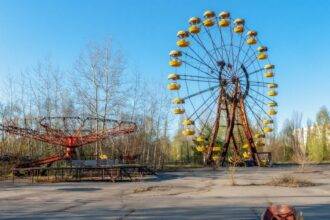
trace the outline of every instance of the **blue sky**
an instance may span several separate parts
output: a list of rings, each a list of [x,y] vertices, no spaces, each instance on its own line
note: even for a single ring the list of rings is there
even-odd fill
[[[278,118],[280,124],[295,110],[302,112],[305,118],[309,117],[313,119],[315,114],[322,105],[330,106],[330,72],[329,59],[330,43],[330,2],[326,0],[277,0],[272,1],[258,0],[195,1],[190,0],[126,1],[89,1],[59,0],[55,1],[37,0],[26,1],[0,0],[0,74],[1,78],[5,77],[8,73],[15,74],[34,65],[45,57],[49,57],[64,70],[70,69],[74,61],[88,43],[102,41],[111,37],[123,51],[131,69],[138,69],[145,77],[157,82],[165,84],[168,71],[168,51],[175,47],[176,35],[177,30],[188,27],[187,19],[195,15],[201,16],[207,8],[219,12],[225,10],[230,11],[233,17],[243,17],[251,28],[258,30],[262,42],[269,47],[269,55],[273,63],[276,64],[277,76],[276,81],[280,84],[278,100],[280,106]]]

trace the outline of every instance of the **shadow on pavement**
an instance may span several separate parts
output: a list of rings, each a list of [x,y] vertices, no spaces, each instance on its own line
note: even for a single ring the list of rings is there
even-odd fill
[[[75,188],[71,187],[73,188],[62,188],[56,189],[62,191],[78,192],[90,192],[95,191],[102,190],[102,188],[95,188],[91,187],[85,188],[77,187],[79,188],[73,187]]]

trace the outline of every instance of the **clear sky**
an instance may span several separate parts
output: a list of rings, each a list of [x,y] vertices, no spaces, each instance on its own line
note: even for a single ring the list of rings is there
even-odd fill
[[[63,69],[70,69],[74,61],[88,43],[112,38],[124,52],[130,68],[138,69],[144,76],[161,83],[167,83],[168,65],[168,51],[175,47],[176,35],[177,30],[188,27],[187,19],[195,15],[201,16],[207,8],[219,12],[225,10],[230,11],[233,17],[244,17],[250,28],[258,31],[263,43],[269,47],[269,55],[272,61],[276,65],[277,81],[280,85],[278,98],[279,106],[279,113],[278,117],[280,124],[286,118],[291,116],[293,110],[303,112],[305,118],[309,117],[313,119],[316,112],[323,105],[330,106],[330,1],[326,0],[248,0],[228,0],[208,1],[186,0],[151,0],[147,1],[139,0],[95,1],[71,0],[23,0],[19,1],[11,0],[0,0],[0,75],[2,79],[9,73],[16,73],[34,65],[48,56]]]

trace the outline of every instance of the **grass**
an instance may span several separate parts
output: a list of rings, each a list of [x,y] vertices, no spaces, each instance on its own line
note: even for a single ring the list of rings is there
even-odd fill
[[[292,175],[283,175],[283,176],[275,178],[265,184],[265,185],[272,186],[292,187],[305,187],[316,186],[317,184],[310,181],[306,179],[300,179]]]
[[[133,192],[134,193],[140,193],[154,191],[154,190],[159,191],[164,191],[171,190],[169,189],[173,187],[170,186],[150,186],[146,187],[143,187],[134,189]]]
[[[284,175],[282,176],[273,178],[271,181],[263,183],[253,183],[255,182],[244,184],[237,184],[236,182],[232,182],[231,186],[271,186],[286,187],[290,187],[294,188],[299,187],[308,187],[317,186],[321,184],[314,183],[306,179],[301,179],[296,177],[292,175]]]

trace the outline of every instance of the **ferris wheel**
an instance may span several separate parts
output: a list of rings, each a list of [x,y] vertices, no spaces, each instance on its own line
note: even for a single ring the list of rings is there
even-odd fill
[[[196,144],[196,151],[203,153],[205,160],[208,164],[219,162],[223,165],[235,155],[245,160],[251,160],[256,166],[261,163],[257,150],[265,145],[267,134],[273,131],[273,118],[277,113],[277,102],[273,99],[278,94],[277,90],[278,86],[274,81],[275,67],[268,59],[268,48],[260,42],[257,31],[248,28],[244,19],[240,18],[232,19],[229,12],[222,12],[218,14],[212,11],[207,11],[203,14],[203,18],[195,17],[189,18],[189,29],[177,31],[177,48],[169,52],[170,59],[169,64],[172,70],[168,77],[169,83],[166,88],[174,92],[175,96],[172,100],[174,114],[184,116],[182,121],[183,127],[182,134],[192,138]]]

